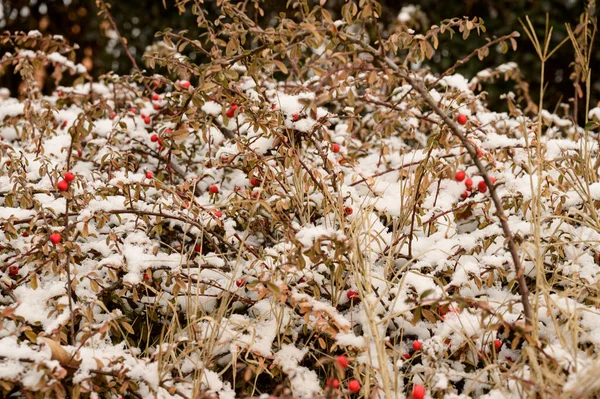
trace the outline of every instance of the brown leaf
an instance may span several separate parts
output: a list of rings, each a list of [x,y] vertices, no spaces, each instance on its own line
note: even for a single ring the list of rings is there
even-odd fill
[[[77,367],[81,364],[81,360],[74,359],[62,346],[60,343],[47,337],[39,337],[51,350],[52,360],[57,360],[61,365],[66,366],[70,366]]]

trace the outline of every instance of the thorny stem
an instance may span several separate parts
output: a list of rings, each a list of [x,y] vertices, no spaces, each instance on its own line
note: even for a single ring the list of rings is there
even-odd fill
[[[396,73],[408,82],[426,102],[431,108],[444,122],[450,129],[453,134],[458,138],[466,149],[483,178],[490,191],[490,195],[496,208],[496,215],[500,221],[509,251],[513,260],[524,317],[526,325],[531,326],[532,322],[532,311],[529,299],[529,292],[526,282],[523,268],[513,234],[508,223],[508,219],[504,211],[503,204],[496,191],[496,186],[492,182],[483,163],[478,158],[476,148],[472,145],[461,131],[458,125],[442,110],[431,96],[425,87],[420,84],[403,69],[396,64],[393,60],[386,56],[382,57],[378,51],[370,45],[359,39],[350,39],[361,45],[364,50],[372,54],[379,62],[388,66]]]
[[[529,300],[529,292],[527,286],[523,269],[513,234],[508,223],[507,217],[504,211],[502,202],[497,193],[495,184],[491,180],[484,165],[477,156],[477,150],[470,144],[465,136],[460,130],[458,126],[437,104],[424,87],[418,84],[413,78],[406,74],[390,59],[386,57],[385,62],[397,72],[401,72],[406,81],[415,89],[442,120],[447,124],[452,132],[461,142],[468,152],[490,190],[490,195],[496,208],[496,215],[499,219],[514,264],[518,286],[526,324],[531,326],[532,320],[532,312]]]

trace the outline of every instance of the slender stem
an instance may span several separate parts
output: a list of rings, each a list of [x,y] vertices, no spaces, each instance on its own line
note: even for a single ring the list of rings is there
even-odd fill
[[[491,180],[484,165],[479,159],[477,155],[477,149],[472,145],[461,131],[458,125],[440,108],[435,100],[431,96],[424,86],[420,84],[403,69],[396,64],[392,59],[386,56],[382,57],[378,51],[368,44],[358,39],[352,40],[360,44],[364,50],[370,53],[383,64],[387,65],[396,73],[408,82],[450,129],[453,134],[458,138],[466,149],[479,171],[490,190],[490,195],[496,208],[496,215],[500,221],[501,227],[503,231],[509,251],[513,260],[519,292],[521,299],[525,321],[527,325],[532,325],[532,311],[529,299],[529,291],[527,287],[524,271],[513,234],[508,223],[508,219],[504,211],[502,202],[497,193],[495,184]]]

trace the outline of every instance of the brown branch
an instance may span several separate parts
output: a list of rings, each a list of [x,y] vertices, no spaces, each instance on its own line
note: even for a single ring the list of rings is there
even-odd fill
[[[131,62],[134,68],[142,75],[142,72],[137,63],[135,59],[128,48],[126,40],[122,36],[113,17],[109,10],[107,5],[104,0],[96,0],[96,3],[101,12],[105,15],[117,35],[122,46],[127,55]],[[141,80],[149,94],[152,91],[145,80]]]
[[[449,117],[440,107],[421,83],[416,80],[404,69],[397,65],[395,61],[386,56],[381,56],[378,50],[361,40],[356,38],[348,37],[348,40],[361,45],[363,51],[367,52],[373,55],[383,67],[386,65],[392,69],[396,74],[408,82],[431,108],[443,121],[449,128],[454,136],[458,138],[466,149],[483,178],[490,191],[490,195],[496,209],[496,215],[500,221],[501,227],[503,231],[509,251],[513,260],[525,321],[527,325],[531,325],[533,320],[531,305],[529,301],[529,292],[526,282],[523,267],[519,256],[518,249],[500,198],[497,193],[495,184],[491,180],[489,175],[485,167],[477,155],[477,149],[473,146],[462,132],[456,122]]]

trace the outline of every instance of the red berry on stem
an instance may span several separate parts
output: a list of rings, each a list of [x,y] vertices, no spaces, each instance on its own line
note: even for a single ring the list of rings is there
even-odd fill
[[[11,265],[9,268],[9,275],[14,276],[18,274],[19,268],[17,265]]]
[[[336,361],[339,366],[343,368],[347,368],[349,366],[349,362],[348,358],[344,355],[339,355],[336,359]]]
[[[328,379],[326,384],[327,384],[328,387],[331,387],[335,389],[339,388],[339,380],[334,378],[330,379]]]
[[[402,357],[405,360],[407,360],[411,358],[411,354],[407,352],[403,354]]]
[[[114,112],[112,112],[109,117],[111,120],[115,118],[116,117],[116,113]]]
[[[152,179],[153,177],[153,172],[149,171],[147,171],[145,175],[147,177],[145,178]]]
[[[470,192],[466,191],[462,193],[461,196],[462,199],[465,199],[469,197],[469,193]]]
[[[457,122],[461,125],[465,125],[467,122],[467,116],[463,114],[459,114],[457,118]]]
[[[75,175],[72,172],[68,171],[70,172],[66,172],[64,176],[64,180],[67,180],[65,181],[70,182],[74,180],[75,179]]]
[[[151,122],[151,118],[148,116],[143,116],[144,123],[146,124],[150,124]]]
[[[351,290],[347,292],[347,298],[352,301],[352,300],[356,300],[359,299],[359,296],[357,292]]]
[[[236,286],[239,287],[241,287],[245,285],[245,280],[243,279],[238,279],[236,282]]]
[[[478,183],[478,189],[480,193],[485,193],[487,190],[487,184],[483,180]]]
[[[212,211],[214,215],[215,216],[218,218],[221,218],[223,214],[222,215],[222,211],[218,209],[215,209]]]
[[[465,171],[457,171],[455,175],[455,180],[459,182],[463,181],[465,179],[466,175]]]
[[[350,215],[352,215],[353,211],[354,210],[350,207],[345,207],[344,210],[345,214],[349,216]]]
[[[413,348],[415,351],[419,351],[422,347],[422,343],[419,341],[413,341],[412,346],[413,344]]]
[[[260,183],[258,179],[254,177],[250,179],[250,184],[255,187],[258,186],[259,186]]]
[[[158,142],[159,140],[159,138],[157,134],[152,134],[150,138],[151,142]]]
[[[466,189],[471,189],[473,184],[473,182],[471,178],[467,178],[465,181],[465,186],[468,188]]]
[[[489,177],[492,184],[495,184],[496,180],[496,178],[492,176]]]
[[[234,104],[228,109],[230,110],[227,110],[226,114],[228,118],[232,118],[235,114],[235,112],[238,108],[239,107],[235,104]]]
[[[332,150],[334,153],[338,153],[340,150],[340,145],[336,143],[335,142],[332,146]]]
[[[296,113],[292,115],[293,122],[294,121],[298,121],[299,119],[299,114]]]
[[[62,180],[58,182],[57,185],[58,190],[63,191],[63,192],[68,190],[69,186],[69,184],[66,180]]]
[[[157,93],[154,93],[152,96],[152,100],[157,101],[161,98],[160,97]]]
[[[150,274],[147,272],[145,272],[143,276],[143,279],[147,281],[150,280]]]
[[[51,242],[55,245],[59,243],[60,243],[61,239],[62,238],[60,233],[53,233],[49,238]]]
[[[209,190],[210,194],[217,194],[219,191],[219,189],[217,185],[213,184],[209,186]]]
[[[358,380],[352,379],[348,384],[348,389],[353,392],[355,393],[360,391],[361,386]]]
[[[413,386],[412,394],[411,394],[413,399],[424,399],[425,395],[425,387],[424,389],[423,385],[417,384]]]
[[[188,88],[192,85],[191,84],[189,81],[183,80],[185,81],[181,81],[180,84],[182,87],[187,89]]]
[[[502,347],[502,343],[501,340],[497,339],[494,342],[494,347],[498,350]]]
[[[168,128],[165,130],[166,135],[167,134],[171,134],[172,133],[172,129]]]

